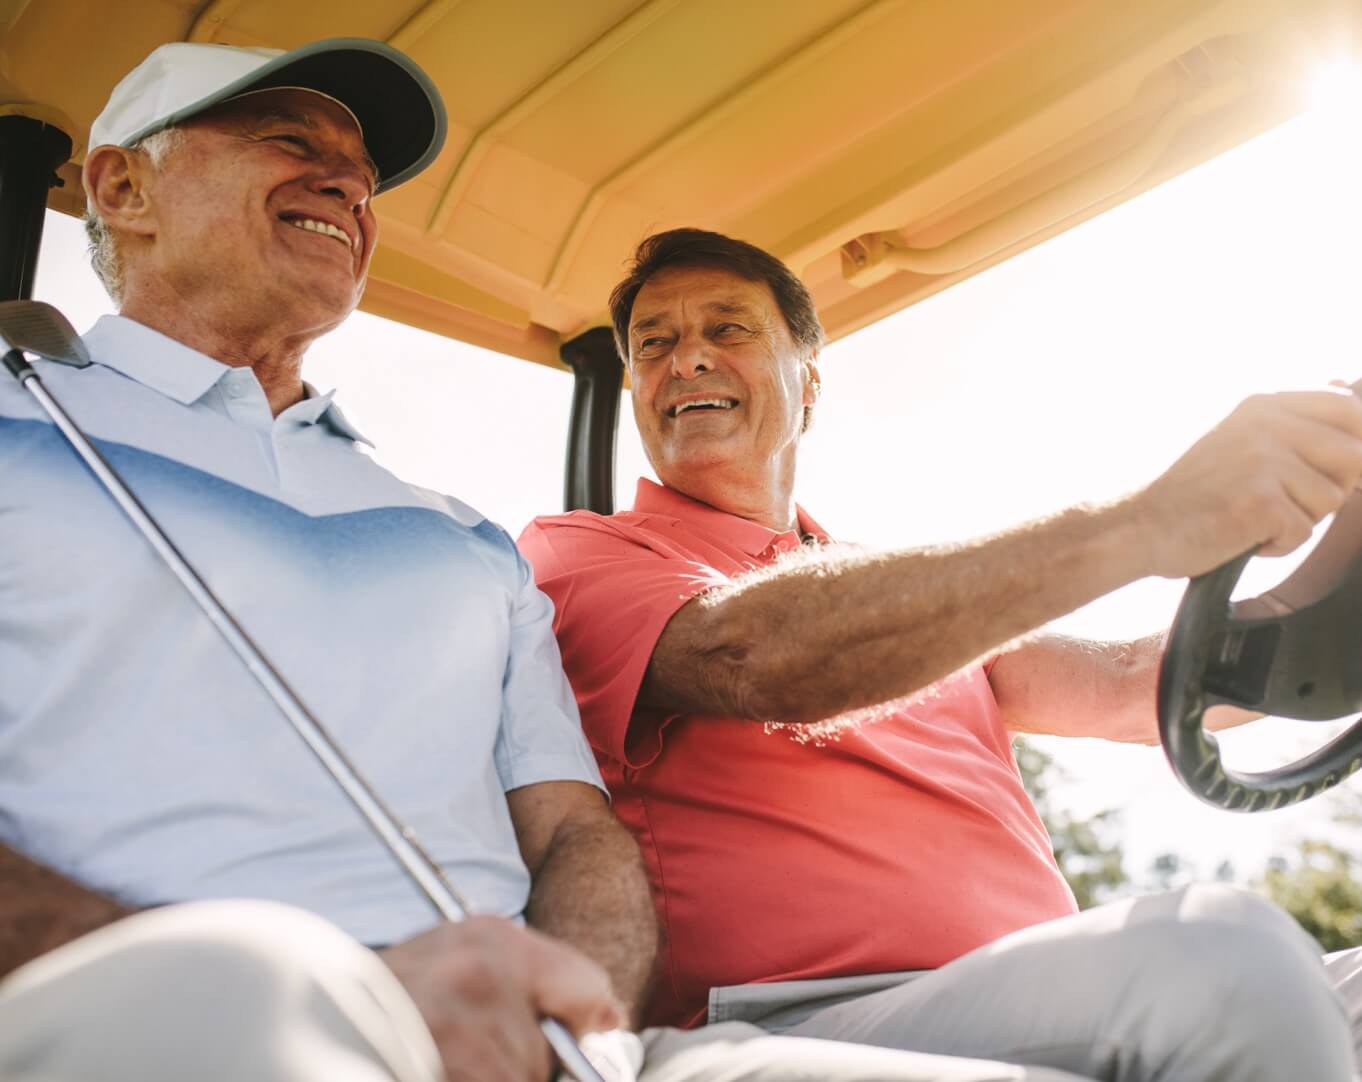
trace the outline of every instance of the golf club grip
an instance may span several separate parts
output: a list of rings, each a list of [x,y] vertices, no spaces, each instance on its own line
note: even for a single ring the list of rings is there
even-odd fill
[[[559,1022],[549,1017],[541,1021],[540,1028],[564,1070],[579,1082],[606,1082],[582,1051],[568,1030]]]

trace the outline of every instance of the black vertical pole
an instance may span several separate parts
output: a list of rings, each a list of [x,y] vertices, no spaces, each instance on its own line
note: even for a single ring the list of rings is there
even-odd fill
[[[28,117],[11,115],[0,117],[0,300],[30,299],[42,234],[48,189],[61,183],[55,172],[69,157],[72,149],[71,139],[59,129]]]
[[[560,358],[574,371],[575,379],[566,458],[564,498],[566,510],[588,509],[603,514],[613,513],[615,450],[623,370],[610,329],[594,328],[560,346]]]

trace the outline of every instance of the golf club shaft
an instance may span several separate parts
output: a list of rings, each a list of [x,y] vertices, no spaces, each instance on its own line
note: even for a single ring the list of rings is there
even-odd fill
[[[54,398],[30,366],[16,374],[92,472],[165,563],[384,844],[443,919],[457,923],[472,912],[466,900],[456,891],[441,869],[417,841],[411,829],[401,824],[350,762],[323,726],[310,712],[178,550],[114,470]],[[553,1019],[543,1019],[540,1028],[565,1069],[581,1082],[604,1082],[586,1058],[568,1031]]]

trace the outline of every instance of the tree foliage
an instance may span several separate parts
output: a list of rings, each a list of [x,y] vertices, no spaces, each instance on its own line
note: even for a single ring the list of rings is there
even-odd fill
[[[1049,833],[1057,862],[1081,909],[1086,909],[1111,899],[1130,883],[1125,869],[1123,849],[1119,840],[1120,814],[1114,809],[1108,809],[1086,819],[1077,818],[1067,811],[1056,808],[1050,794],[1054,786],[1062,783],[1067,775],[1047,752],[1020,738],[1014,742],[1014,752],[1024,785],[1036,806]]]
[[[1258,886],[1266,895],[1292,915],[1328,952],[1362,945],[1362,885],[1357,880],[1358,860],[1345,850],[1329,841],[1308,839],[1301,842],[1296,853],[1289,858],[1276,857],[1270,860]]]
[[[1089,908],[1133,891],[1168,890],[1205,877],[1185,856],[1171,851],[1156,855],[1138,884],[1127,873],[1120,837],[1120,813],[1112,808],[1084,820],[1058,807],[1051,793],[1066,780],[1067,774],[1049,753],[1021,738],[1014,742],[1014,752],[1023,782],[1051,836],[1056,859],[1081,908]],[[1249,884],[1286,910],[1327,951],[1362,946],[1362,859],[1336,840],[1312,838],[1299,841],[1289,854],[1274,856]],[[1329,824],[1337,838],[1353,832],[1362,838],[1362,791],[1339,791],[1329,803]],[[1221,861],[1213,873],[1215,881],[1234,882],[1239,878],[1229,861]]]

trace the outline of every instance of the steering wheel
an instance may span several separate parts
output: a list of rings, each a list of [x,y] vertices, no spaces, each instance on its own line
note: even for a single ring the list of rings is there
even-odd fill
[[[1362,709],[1362,494],[1359,490],[1348,499],[1311,555],[1277,587],[1257,597],[1230,603],[1230,596],[1252,554],[1248,553],[1191,580],[1177,613],[1161,665],[1158,690],[1159,729],[1164,751],[1177,778],[1200,800],[1223,809],[1248,812],[1278,809],[1314,797],[1362,769],[1362,720],[1321,748],[1290,765],[1260,773],[1241,773],[1223,765],[1216,739],[1202,727],[1203,714],[1209,706],[1228,703],[1287,718],[1326,722]]]

